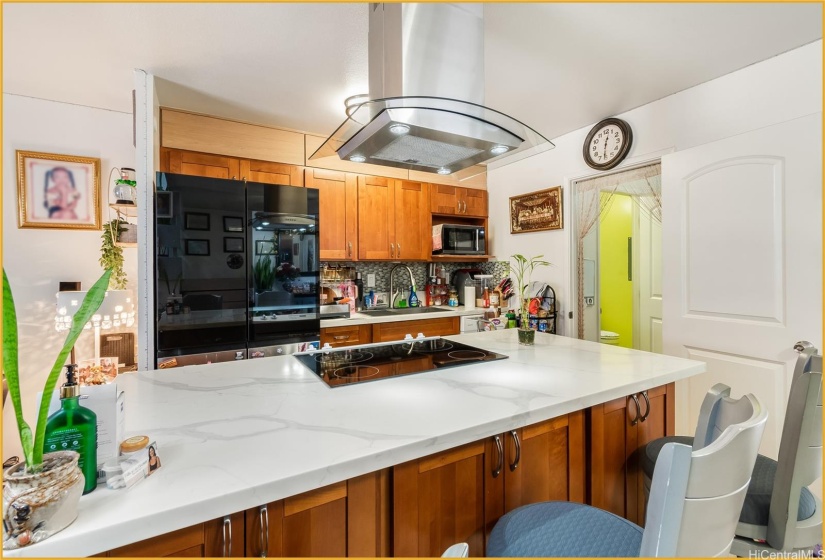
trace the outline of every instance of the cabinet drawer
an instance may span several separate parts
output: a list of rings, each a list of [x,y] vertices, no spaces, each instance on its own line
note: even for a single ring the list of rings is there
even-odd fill
[[[407,334],[411,334],[414,338],[418,333],[422,333],[426,336],[439,336],[459,334],[459,317],[446,317],[444,318],[434,318],[421,320],[378,323],[372,325],[372,342],[385,342],[399,340],[403,339]]]
[[[322,346],[327,343],[334,347],[348,346],[372,343],[370,325],[355,325],[349,326],[322,328],[320,340]]]

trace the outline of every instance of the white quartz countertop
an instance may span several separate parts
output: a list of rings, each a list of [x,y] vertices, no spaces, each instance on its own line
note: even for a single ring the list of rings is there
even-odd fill
[[[519,346],[515,329],[447,337],[506,355],[510,359],[441,370],[332,389],[292,357],[277,357],[121,375],[117,383],[126,393],[126,435],[146,434],[158,442],[162,468],[130,490],[114,491],[101,487],[81,499],[78,519],[67,529],[40,543],[15,551],[4,551],[4,556],[87,556],[381,469],[704,372],[704,363],[546,334],[537,334],[535,346]]]
[[[419,313],[398,314],[390,316],[374,316],[356,312],[351,314],[351,318],[325,319],[321,320],[321,328],[338,327],[391,322],[419,320],[438,318],[446,318],[458,316],[477,315],[481,315],[491,309],[474,308],[467,308],[464,306],[453,307],[445,306],[439,306],[438,309],[442,311]]]

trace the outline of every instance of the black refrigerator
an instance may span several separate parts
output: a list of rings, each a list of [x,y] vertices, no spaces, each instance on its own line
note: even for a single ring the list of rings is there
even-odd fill
[[[161,368],[289,354],[318,345],[320,330],[319,303],[318,191],[314,189],[164,173],[158,173],[155,194],[155,331],[156,367]]]

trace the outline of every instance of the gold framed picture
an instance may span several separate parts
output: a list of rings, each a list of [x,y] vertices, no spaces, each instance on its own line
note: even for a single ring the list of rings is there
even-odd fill
[[[101,230],[100,158],[93,158],[16,150],[18,183],[18,219],[20,228],[49,228],[91,230]]]
[[[539,231],[563,229],[563,210],[561,185],[543,190],[510,197],[510,230],[511,234]]]

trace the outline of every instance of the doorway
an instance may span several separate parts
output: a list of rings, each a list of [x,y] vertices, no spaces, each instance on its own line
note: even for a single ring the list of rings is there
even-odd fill
[[[613,172],[579,179],[572,182],[572,209],[574,216],[573,252],[575,263],[572,282],[575,305],[577,336],[582,339],[661,353],[661,166],[657,160]]]

